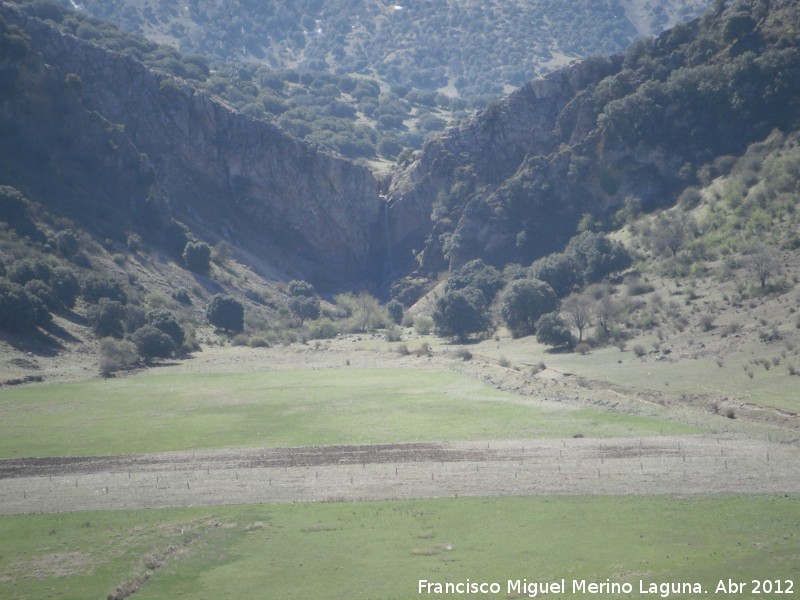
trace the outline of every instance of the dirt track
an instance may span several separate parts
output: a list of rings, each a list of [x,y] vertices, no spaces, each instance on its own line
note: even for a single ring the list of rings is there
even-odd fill
[[[496,495],[575,494],[657,494],[686,495],[720,493],[800,492],[800,448],[734,437],[682,436],[674,437],[536,440],[228,450],[103,457],[77,457],[0,460],[0,514],[285,502],[308,502]]]

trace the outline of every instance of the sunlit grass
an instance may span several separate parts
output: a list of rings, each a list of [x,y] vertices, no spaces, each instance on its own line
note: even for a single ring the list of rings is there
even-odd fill
[[[657,497],[512,497],[331,504],[251,506],[0,517],[0,598],[103,598],[122,584],[151,575],[134,597],[143,599],[192,598],[196,600],[285,598],[289,599],[368,598],[408,599],[417,596],[418,581],[502,581],[504,592],[507,579],[620,581],[647,582],[689,581],[702,583],[710,598],[719,579],[795,579],[799,578],[797,533],[800,523],[800,496],[737,496],[684,499]]]
[[[554,404],[545,408],[527,405],[512,394],[500,392],[478,381],[452,373],[431,371],[338,369],[282,372],[173,375],[141,375],[122,379],[25,387],[0,391],[0,457],[119,454],[189,449],[313,445],[572,436],[578,433],[588,436],[642,435],[648,433],[695,433],[694,427],[588,408],[579,410]]]

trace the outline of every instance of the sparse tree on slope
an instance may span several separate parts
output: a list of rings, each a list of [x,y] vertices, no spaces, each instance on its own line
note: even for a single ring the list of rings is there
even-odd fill
[[[317,319],[320,315],[320,303],[318,299],[313,296],[298,295],[290,297],[288,304],[290,311],[300,322],[301,327],[307,319]]]
[[[748,262],[751,272],[757,277],[761,289],[764,289],[769,278],[775,275],[779,267],[777,259],[774,257],[774,253],[764,246],[758,246],[751,255]]]
[[[583,341],[582,337],[585,328],[589,326],[592,313],[592,308],[590,300],[584,296],[577,294],[572,294],[563,301],[561,309],[566,314],[573,325],[578,329],[579,335],[579,343]]]

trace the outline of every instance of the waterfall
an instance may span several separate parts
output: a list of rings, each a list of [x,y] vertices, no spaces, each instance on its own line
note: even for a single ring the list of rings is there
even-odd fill
[[[393,262],[392,243],[389,218],[389,203],[388,198],[382,197],[384,199],[383,208],[383,228],[385,252],[384,279],[389,280],[393,271]]]

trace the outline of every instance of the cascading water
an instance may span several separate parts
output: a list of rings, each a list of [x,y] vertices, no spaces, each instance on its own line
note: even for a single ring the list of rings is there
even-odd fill
[[[387,197],[381,197],[384,201],[383,206],[383,221],[385,254],[384,277],[387,281],[390,279],[393,271],[393,262],[392,243],[390,227],[389,203]]]

